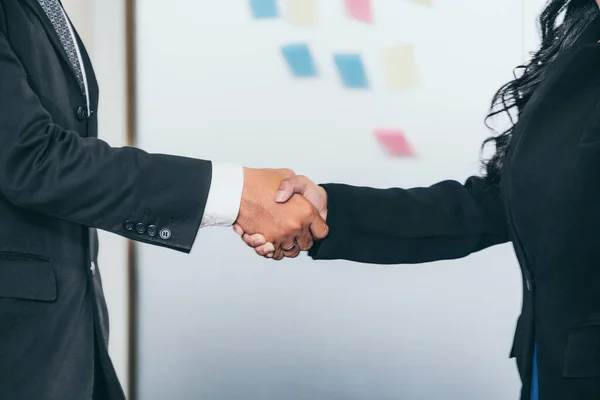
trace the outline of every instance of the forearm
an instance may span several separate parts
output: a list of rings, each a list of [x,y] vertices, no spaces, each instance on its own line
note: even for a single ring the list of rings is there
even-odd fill
[[[44,132],[28,134],[32,140],[16,139],[17,146],[7,146],[0,154],[0,190],[5,198],[20,207],[80,224],[105,230],[136,240],[165,246],[184,251],[189,251],[196,235],[203,213],[211,178],[211,163],[207,161],[157,154],[150,154],[132,147],[114,148],[98,139],[79,137],[76,133],[61,130],[58,126],[50,125]],[[157,231],[147,231],[148,226],[154,226]],[[159,234],[164,229],[164,235]]]
[[[159,154],[150,154],[132,147],[114,148],[96,138],[82,137],[77,133],[57,125],[29,84],[27,74],[4,35],[0,31],[0,106],[2,113],[0,120],[0,195],[19,207],[87,226],[103,229],[132,239],[165,246],[188,252],[194,240],[202,217],[211,179],[211,163],[207,161]]]
[[[487,188],[481,178],[470,178],[464,186],[454,181],[444,181],[427,188],[401,189],[379,189],[355,187],[344,185],[323,185],[328,194],[328,223],[330,230],[328,237],[317,244],[309,253],[314,259],[347,259],[360,262],[384,264],[415,263],[463,257],[471,253],[508,240],[506,221],[497,188]]]

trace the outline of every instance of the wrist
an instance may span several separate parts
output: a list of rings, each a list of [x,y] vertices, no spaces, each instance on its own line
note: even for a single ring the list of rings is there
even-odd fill
[[[318,185],[318,189],[321,193],[321,196],[323,200],[324,207],[321,211],[320,209],[320,214],[322,218],[325,222],[327,221],[328,209],[328,195],[326,190],[320,185]]]
[[[252,183],[256,171],[251,168],[243,167],[243,177],[242,194],[240,202],[240,207],[238,215],[236,219],[237,224],[244,225],[248,222],[249,216],[250,200],[252,188]]]

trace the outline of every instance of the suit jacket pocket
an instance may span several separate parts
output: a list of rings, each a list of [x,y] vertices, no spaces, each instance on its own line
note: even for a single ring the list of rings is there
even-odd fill
[[[48,259],[31,255],[8,252],[0,252],[0,299],[7,298],[43,301],[50,302],[56,300],[57,296],[57,286],[55,272],[51,263]]]
[[[600,320],[586,322],[569,330],[564,357],[563,376],[567,378],[596,378],[600,377]]]

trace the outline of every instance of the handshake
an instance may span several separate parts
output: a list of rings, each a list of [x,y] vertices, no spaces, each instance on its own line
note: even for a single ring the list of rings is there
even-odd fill
[[[285,257],[292,258],[312,247],[314,240],[321,240],[327,236],[329,228],[326,224],[327,210],[327,195],[324,189],[303,176],[296,176],[293,171],[285,169],[258,169],[244,168],[244,183],[239,213],[233,229],[241,236],[245,243],[254,248],[257,254],[269,258],[280,260]]]

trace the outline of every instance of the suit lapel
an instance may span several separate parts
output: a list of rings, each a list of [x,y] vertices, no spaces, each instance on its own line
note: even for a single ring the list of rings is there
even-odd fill
[[[23,0],[39,19],[43,26],[53,46],[64,63],[66,68],[70,71],[70,74],[79,88],[79,83],[77,80],[77,76],[69,58],[63,46],[57,33],[56,32],[52,23],[39,3],[38,0]]]

